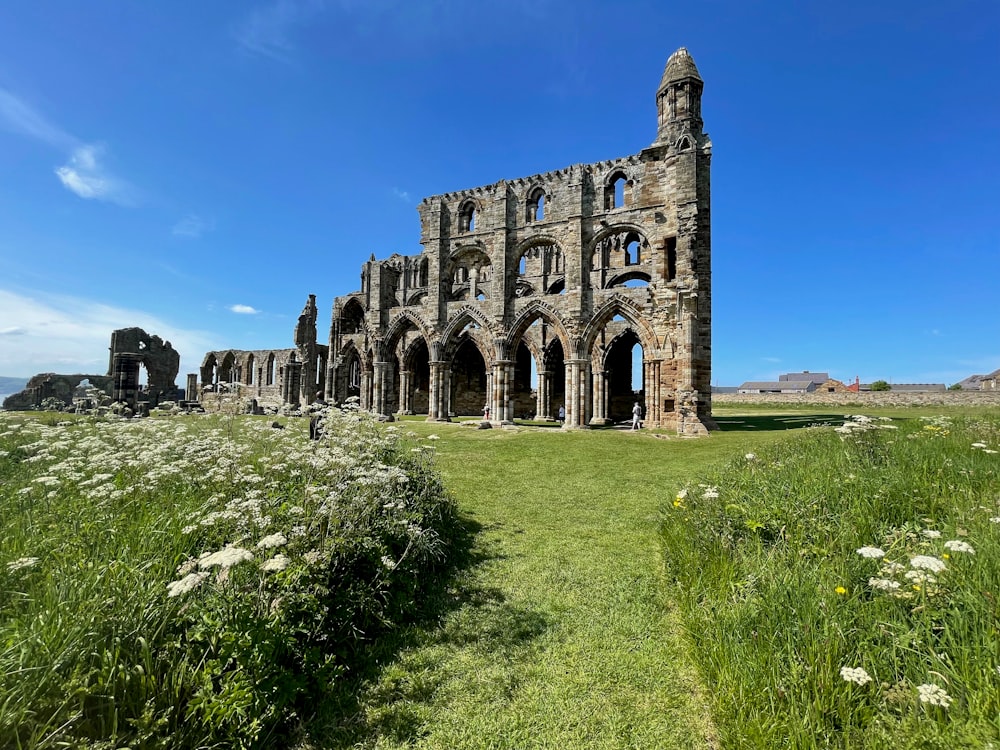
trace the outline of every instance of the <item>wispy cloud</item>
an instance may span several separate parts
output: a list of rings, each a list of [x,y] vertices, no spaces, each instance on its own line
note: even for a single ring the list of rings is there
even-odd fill
[[[258,313],[259,311],[252,306],[241,304],[235,304],[227,307],[232,313],[241,314],[253,315]]]
[[[107,148],[102,144],[89,144],[81,141],[52,123],[25,102],[6,89],[0,87],[0,126],[9,131],[44,143],[69,153],[66,163],[54,170],[62,185],[81,198],[113,202],[122,205],[132,205],[135,201],[135,191],[128,183],[112,175],[104,164]]]
[[[111,332],[124,326],[137,326],[170,342],[182,357],[179,379],[186,372],[196,371],[204,352],[218,349],[219,345],[207,331],[181,329],[143,311],[120,308],[89,299],[38,293],[23,293],[0,289],[0,320],[15,324],[0,331],[0,373],[12,376],[28,376],[41,372],[104,374],[108,365],[108,348]]]
[[[86,144],[76,148],[66,164],[56,169],[55,173],[66,188],[80,197],[86,199],[93,199],[112,202],[122,205],[132,205],[134,201],[134,193],[127,184],[110,174],[102,162],[106,150],[104,146]]]
[[[59,148],[70,149],[77,145],[77,140],[48,121],[36,111],[8,90],[0,87],[0,126],[7,130],[48,144]]]
[[[403,191],[396,187],[393,187],[392,190],[393,195],[399,199],[405,202],[410,202],[411,198],[409,191]]]
[[[296,48],[294,37],[296,31],[317,13],[323,10],[325,3],[321,0],[278,0],[268,5],[257,8],[236,25],[233,34],[242,49],[251,54],[261,56],[286,64],[291,63],[294,59]]]
[[[215,226],[214,221],[204,219],[198,215],[194,214],[188,214],[176,223],[172,229],[172,235],[194,239],[198,239],[206,232],[214,230]]]
[[[766,362],[778,364],[783,360],[781,358],[775,357],[766,356],[761,358],[761,360]]]

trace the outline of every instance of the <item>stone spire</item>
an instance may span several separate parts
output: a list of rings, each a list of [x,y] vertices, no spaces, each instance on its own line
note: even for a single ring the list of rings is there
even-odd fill
[[[693,144],[702,132],[701,105],[701,97],[704,83],[692,58],[686,48],[682,47],[672,54],[667,62],[657,91],[658,133],[656,142],[676,146],[684,136],[688,136],[687,141]]]
[[[662,92],[670,83],[680,81],[686,78],[692,78],[702,82],[701,77],[693,59],[686,48],[681,47],[670,56],[666,64],[659,87],[658,92]]]

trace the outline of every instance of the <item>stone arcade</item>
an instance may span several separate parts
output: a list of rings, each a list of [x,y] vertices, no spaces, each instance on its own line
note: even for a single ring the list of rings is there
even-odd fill
[[[552,420],[564,405],[566,429],[628,420],[634,400],[644,404],[645,425],[698,435],[714,428],[710,402],[711,335],[710,143],[701,119],[702,80],[691,56],[682,47],[669,58],[656,94],[657,136],[640,154],[426,198],[419,206],[422,253],[365,262],[360,291],[335,299],[328,347],[316,344],[316,298],[311,295],[295,332],[295,349],[266,352],[210,352],[202,365],[202,387],[231,380],[259,395],[280,396],[285,403],[310,403],[319,389],[337,403],[356,396],[363,407],[390,418],[394,414],[427,414],[428,420],[447,420],[453,415],[481,415],[486,405],[494,421],[506,422],[528,415]],[[632,349],[642,347],[642,387],[632,388]]]

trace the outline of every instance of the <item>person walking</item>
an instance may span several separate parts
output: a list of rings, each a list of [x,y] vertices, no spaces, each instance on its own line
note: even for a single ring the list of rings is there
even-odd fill
[[[642,409],[639,403],[635,401],[632,411],[632,430],[637,430],[641,428],[641,423]]]

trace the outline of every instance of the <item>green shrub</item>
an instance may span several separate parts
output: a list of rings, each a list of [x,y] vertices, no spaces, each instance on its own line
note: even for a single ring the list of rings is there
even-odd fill
[[[0,546],[0,708],[0,747],[128,746],[137,747],[260,747],[273,745],[379,634],[406,617],[426,585],[446,563],[456,511],[421,453],[411,453],[394,434],[363,414],[329,411],[323,441],[307,441],[301,429],[273,430],[265,420],[199,417],[121,422],[81,421],[50,426],[22,420],[0,420],[0,511],[5,531]]]

